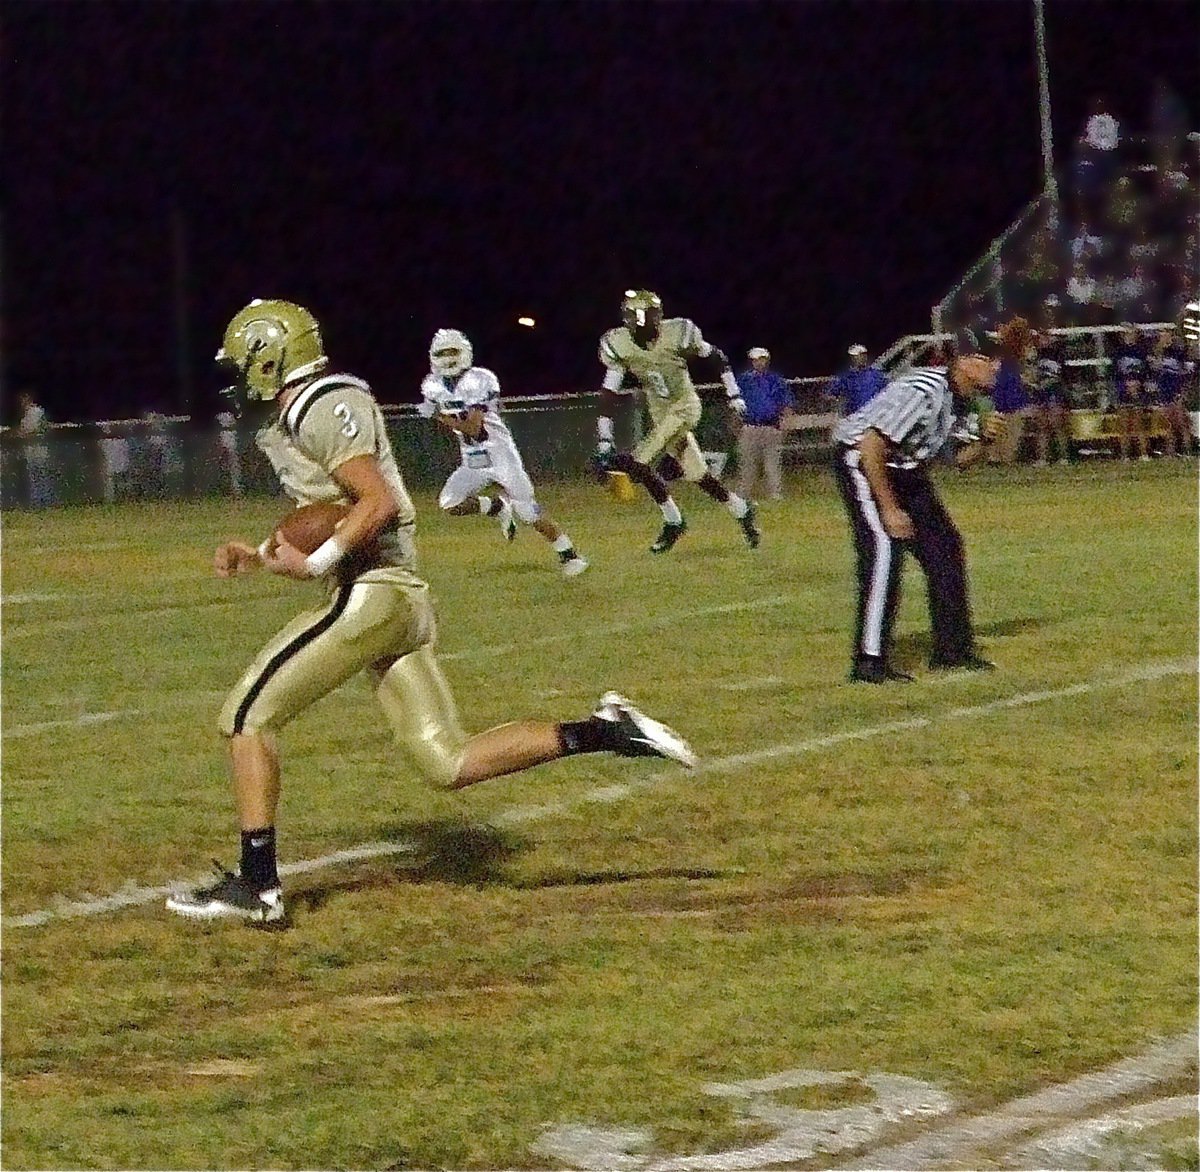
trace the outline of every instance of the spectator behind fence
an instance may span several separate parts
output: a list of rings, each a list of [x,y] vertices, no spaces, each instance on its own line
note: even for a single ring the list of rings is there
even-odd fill
[[[1147,366],[1145,350],[1134,325],[1122,322],[1122,329],[1112,363],[1114,395],[1121,428],[1120,448],[1122,460],[1128,461],[1133,450],[1138,449],[1141,460],[1150,460],[1145,424],[1146,411],[1149,405],[1146,395]]]
[[[1036,356],[1031,383],[1032,417],[1035,429],[1037,448],[1037,465],[1047,466],[1052,444],[1057,446],[1059,464],[1068,464],[1070,454],[1070,399],[1064,382],[1065,364],[1065,344],[1062,338],[1043,331],[1037,335]]]
[[[783,428],[795,407],[793,395],[786,381],[777,373],[769,369],[770,355],[766,348],[756,347],[748,351],[751,368],[738,375],[737,381],[746,409],[738,433],[739,495],[748,500],[754,499],[754,488],[760,473],[764,481],[768,498],[775,501],[782,498],[781,462],[782,456]]]
[[[1092,210],[1103,194],[1116,168],[1117,150],[1120,144],[1120,124],[1109,108],[1104,98],[1093,97],[1089,114],[1075,144],[1073,185],[1077,212],[1084,214]]]
[[[114,424],[105,422],[101,427],[102,437],[100,442],[105,503],[112,504],[121,496],[128,495],[131,464],[130,442],[126,436],[118,433]]]
[[[17,427],[17,433],[22,445],[28,492],[28,503],[36,509],[54,504],[50,448],[46,441],[48,422],[45,410],[38,404],[32,391],[26,390],[19,393],[18,398],[20,417]]]
[[[1181,339],[1172,327],[1159,332],[1147,361],[1150,381],[1150,398],[1153,405],[1153,413],[1161,418],[1166,428],[1164,454],[1169,456],[1191,457],[1194,440],[1191,419],[1185,403],[1185,390],[1190,367],[1194,370]]]
[[[1025,387],[1023,369],[1034,341],[1032,329],[1024,318],[1014,318],[1003,327],[999,334],[999,366],[992,392],[993,409],[1001,421],[988,450],[988,462],[994,464],[1011,464],[1016,462],[1027,424],[1035,414]]]
[[[230,488],[233,496],[240,498],[243,494],[243,485],[236,415],[231,412],[224,411],[215,416],[218,427],[218,454],[228,475]]]
[[[849,347],[847,352],[850,358],[850,365],[833,379],[828,388],[828,394],[839,401],[841,414],[845,416],[852,415],[874,398],[887,384],[887,376],[877,367],[869,364],[867,348],[858,342]]]
[[[181,488],[183,462],[178,440],[172,429],[172,421],[155,407],[144,409],[142,417],[144,425],[144,458],[142,494],[156,497],[169,498],[178,494]]]
[[[1151,106],[1150,125],[1153,163],[1159,172],[1171,169],[1180,161],[1189,126],[1189,115],[1186,107],[1178,95],[1162,78],[1156,80]]]

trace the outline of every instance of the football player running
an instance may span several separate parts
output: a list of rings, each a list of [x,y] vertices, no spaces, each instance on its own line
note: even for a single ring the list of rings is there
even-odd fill
[[[275,534],[260,546],[233,540],[217,548],[213,565],[218,576],[227,579],[258,567],[297,580],[323,579],[329,595],[324,604],[299,615],[267,643],[225,700],[218,726],[227,739],[241,839],[240,872],[224,872],[213,885],[167,898],[170,911],[196,919],[237,917],[265,923],[282,919],[285,911],[276,862],[275,824],[282,777],[275,733],[310,705],[360,671],[367,671],[407,766],[434,785],[453,790],[573,754],[610,752],[623,756],[654,756],[692,765],[696,760],[685,740],[614,693],[606,693],[590,716],[571,722],[520,720],[468,737],[461,728],[455,703],[434,653],[436,625],[427,584],[415,573],[414,508],[397,466],[381,413],[368,385],[354,376],[330,372],[316,320],[307,310],[291,302],[255,300],[230,320],[217,359],[233,372],[236,396],[255,409],[259,425],[255,443],[271,462],[286,492],[299,504],[334,502],[353,506],[333,536],[307,556]]]
[[[541,510],[519,452],[500,411],[500,385],[493,371],[473,365],[473,349],[467,337],[456,329],[438,329],[429,348],[431,370],[421,385],[422,401],[417,410],[424,418],[434,418],[458,436],[462,462],[446,481],[439,496],[439,507],[454,515],[480,514],[497,517],[505,539],[512,542],[517,530],[517,518],[530,525],[553,546],[565,577],[574,577],[586,570],[589,563],[577,553],[568,535]],[[482,491],[492,485],[501,491],[493,497]]]
[[[688,527],[666,485],[682,476],[728,508],[752,549],[761,542],[754,504],[727,490],[709,470],[693,433],[702,415],[701,401],[687,369],[689,361],[706,360],[717,366],[732,410],[741,418],[746,408],[725,353],[704,340],[696,324],[685,318],[664,319],[660,297],[648,290],[628,290],[622,304],[622,325],[603,334],[598,353],[606,371],[601,387],[595,462],[602,469],[623,472],[646,488],[663,513],[664,525],[650,552],[669,552]],[[615,450],[612,414],[627,375],[633,375],[643,392],[652,427],[631,453]]]

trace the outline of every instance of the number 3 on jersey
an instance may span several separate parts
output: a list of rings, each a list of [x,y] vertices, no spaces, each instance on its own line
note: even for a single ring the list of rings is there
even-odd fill
[[[648,388],[660,397],[665,399],[670,397],[670,391],[662,374],[656,370],[648,370],[645,375],[645,380]]]
[[[342,421],[341,434],[349,438],[353,438],[358,434],[359,428],[349,407],[344,402],[340,402],[333,408],[333,413],[336,418]]]

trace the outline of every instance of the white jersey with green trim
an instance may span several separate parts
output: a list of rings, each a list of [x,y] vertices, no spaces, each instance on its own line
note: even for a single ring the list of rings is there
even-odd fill
[[[492,446],[515,449],[515,442],[500,409],[500,385],[497,377],[490,369],[474,366],[457,376],[445,376],[432,372],[426,376],[421,385],[423,402],[418,409],[423,416],[430,417],[438,413],[456,413],[478,408],[484,413],[484,438],[472,440],[459,433],[458,437],[464,463],[470,454]]]

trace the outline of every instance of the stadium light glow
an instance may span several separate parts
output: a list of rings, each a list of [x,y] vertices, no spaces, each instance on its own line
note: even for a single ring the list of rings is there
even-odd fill
[[[533,328],[536,324],[534,318],[527,316],[522,316],[517,319],[517,323],[522,326],[528,328]]]

